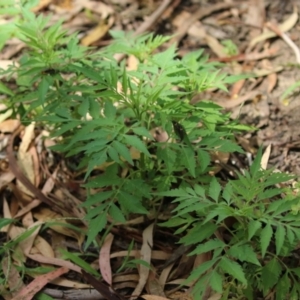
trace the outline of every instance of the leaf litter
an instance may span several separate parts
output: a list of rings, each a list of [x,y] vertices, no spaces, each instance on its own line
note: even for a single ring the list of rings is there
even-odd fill
[[[181,252],[179,246],[164,239],[165,234],[171,235],[173,240],[172,232],[163,232],[142,217],[116,229],[114,235],[108,234],[98,256],[94,255],[85,259],[96,271],[100,271],[108,286],[81,269],[79,262],[69,262],[58,248],[74,250],[83,254],[84,239],[87,224],[81,221],[86,212],[78,206],[87,194],[74,174],[70,172],[63,161],[51,161],[46,139],[38,139],[39,130],[34,124],[24,127],[8,114],[0,118],[1,146],[1,163],[6,165],[1,166],[0,185],[3,196],[2,217],[13,222],[1,227],[1,233],[6,235],[8,243],[12,244],[22,236],[11,258],[8,254],[2,261],[2,268],[8,278],[7,285],[0,284],[0,291],[5,299],[33,299],[39,291],[57,298],[70,299],[76,295],[76,299],[124,299],[121,295],[110,286],[116,287],[128,294],[128,288],[133,287],[132,298],[141,295],[145,300],[188,299],[190,286],[181,289],[180,284],[190,271],[212,258],[210,252],[188,258],[185,251]],[[257,75],[253,78],[247,78],[235,84],[229,96],[211,91],[209,97],[247,123],[258,126],[261,130],[256,134],[249,134],[242,144],[246,151],[252,151],[254,145],[260,144],[267,145],[273,144],[271,153],[266,151],[262,164],[265,168],[268,163],[282,170],[300,174],[300,154],[295,146],[300,135],[297,117],[300,111],[299,101],[293,95],[285,102],[280,98],[284,91],[295,78],[299,80],[299,70],[288,66],[299,60],[299,49],[294,41],[299,41],[298,24],[299,3],[293,5],[288,1],[284,11],[277,10],[267,1],[248,0],[243,2],[214,3],[204,6],[188,1],[139,1],[135,0],[113,1],[68,0],[62,1],[40,0],[33,10],[37,14],[52,14],[52,24],[63,18],[63,27],[70,32],[78,31],[82,44],[101,47],[110,43],[109,29],[121,29],[139,34],[148,30],[175,35],[170,42],[179,45],[179,56],[195,49],[204,48],[212,60],[226,63],[226,67],[233,72],[248,72]],[[13,39],[7,41],[0,56],[0,66],[4,69],[15,63],[24,47],[23,43]],[[128,257],[143,260],[146,265],[140,264],[139,273],[114,274],[123,259]],[[226,38],[231,39],[238,49],[238,53],[228,53],[221,41]],[[25,264],[33,269],[31,282],[21,274],[19,267]],[[207,290],[206,299],[220,299],[220,294]],[[132,239],[136,241],[140,249],[127,250]],[[128,69],[134,69],[137,62],[127,59]],[[222,170],[230,158],[226,158],[218,172]],[[69,287],[61,292],[57,286]],[[42,274],[33,268],[45,269]],[[5,22],[14,21],[8,17]],[[216,164],[221,159],[215,157]],[[158,219],[165,218],[163,213]],[[61,267],[55,270],[54,266]]]

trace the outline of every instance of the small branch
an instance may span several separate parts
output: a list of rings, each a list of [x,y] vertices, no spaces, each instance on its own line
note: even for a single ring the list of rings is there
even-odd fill
[[[297,63],[300,64],[300,51],[296,44],[292,41],[288,35],[280,30],[277,26],[271,23],[267,23],[266,26],[280,37],[285,41],[290,48],[294,51],[296,58]]]
[[[138,35],[147,31],[158,19],[166,9],[172,1],[170,0],[164,0],[160,5],[139,27],[135,32],[135,35]]]

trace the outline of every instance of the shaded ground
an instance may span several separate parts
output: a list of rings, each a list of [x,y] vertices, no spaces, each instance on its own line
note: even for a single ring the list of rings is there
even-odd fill
[[[108,30],[112,29],[138,32],[153,31],[160,34],[176,34],[172,40],[178,45],[180,55],[202,48],[210,55],[211,60],[224,61],[227,72],[236,73],[253,73],[257,76],[235,84],[228,95],[217,91],[212,91],[205,96],[217,102],[243,122],[258,127],[257,131],[240,138],[240,142],[246,151],[254,154],[254,147],[261,144],[265,146],[272,144],[272,150],[269,163],[281,170],[300,174],[300,104],[297,91],[290,96],[281,98],[288,87],[300,78],[300,73],[295,51],[299,53],[299,49],[294,50],[277,33],[270,37],[263,35],[263,30],[267,30],[266,22],[270,22],[274,26],[288,32],[289,37],[297,46],[300,42],[298,15],[300,8],[300,1],[249,0],[245,1],[186,1],[182,0],[166,1],[142,1],[135,0],[87,1],[52,1],[41,1],[35,12],[47,14],[52,13],[51,22],[55,23],[60,18],[64,19],[63,26],[71,32],[78,31],[83,44],[99,47],[109,44],[111,39]],[[61,168],[57,177],[63,181],[63,185],[55,188],[56,197],[76,203],[76,197],[84,199],[85,194],[75,176],[65,168]],[[132,231],[118,232],[112,251],[118,257],[125,258],[131,237],[142,242],[141,228],[132,228]],[[158,229],[156,245],[159,249],[156,254],[159,260],[165,261],[160,268],[166,269],[169,264],[168,259],[175,250],[174,245],[175,241],[171,235],[168,249],[162,241],[169,233]],[[0,55],[0,63],[2,67],[19,57],[23,45],[17,40],[9,40]],[[176,258],[181,261],[169,280],[177,280],[185,276],[189,271],[193,262],[185,254],[187,249],[180,249]],[[138,279],[138,274],[122,274],[114,277],[115,287],[122,289],[134,288]],[[68,297],[53,286],[47,292],[55,298],[74,299],[89,299],[90,295],[71,290]],[[79,250],[78,244],[61,237],[52,235],[52,247],[55,252],[55,245],[64,245],[65,248]],[[17,125],[11,121],[0,125],[2,133],[12,133]],[[53,217],[54,212],[43,210],[33,216],[37,219],[42,220]],[[13,174],[6,173],[2,185],[15,179]],[[72,279],[80,281],[76,276],[60,286],[71,287]],[[45,171],[49,173],[50,163],[41,162]],[[62,236],[69,236],[75,233],[63,231]],[[115,266],[120,266],[120,260],[116,258],[114,262]],[[3,146],[7,136],[2,134]],[[181,293],[173,298],[183,299]],[[78,284],[74,287],[82,288],[87,286]],[[80,241],[84,238],[79,235],[75,238]],[[144,220],[136,220],[136,224],[140,224]],[[3,153],[3,164],[7,163]],[[257,37],[261,37],[260,41],[254,42]],[[7,171],[7,165],[3,165],[3,169]],[[48,261],[37,261],[42,264]],[[128,235],[127,239],[122,237]]]

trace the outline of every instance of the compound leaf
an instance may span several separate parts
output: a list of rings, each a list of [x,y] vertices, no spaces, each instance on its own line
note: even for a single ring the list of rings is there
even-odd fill
[[[264,295],[266,295],[270,288],[271,288],[277,283],[282,270],[282,268],[280,264],[276,258],[274,258],[264,266],[262,270],[262,274],[261,276]]]
[[[131,135],[124,135],[124,140],[130,145],[134,147],[138,150],[150,157],[151,156],[148,150],[145,145],[137,136]]]
[[[282,225],[278,225],[275,234],[275,241],[276,249],[276,253],[278,256],[280,252],[284,243],[286,231],[284,227]]]
[[[244,272],[241,266],[236,262],[231,260],[226,257],[223,257],[218,265],[223,271],[224,273],[228,273],[229,274],[239,281],[244,284],[247,284],[247,280],[246,280]]]
[[[121,156],[128,162],[132,165],[133,165],[133,161],[129,150],[125,145],[116,140],[114,141],[113,141],[111,145],[120,155]]]
[[[260,240],[261,244],[261,247],[262,257],[264,257],[267,249],[270,243],[273,233],[273,231],[271,226],[268,222],[265,227],[261,230]]]
[[[214,200],[217,202],[218,202],[219,196],[221,191],[221,187],[219,183],[215,177],[213,177],[210,184],[209,189],[209,196]]]

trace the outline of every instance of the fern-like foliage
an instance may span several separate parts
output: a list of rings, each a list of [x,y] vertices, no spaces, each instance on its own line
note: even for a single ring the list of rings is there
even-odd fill
[[[272,290],[276,295],[276,299],[288,299],[294,295],[298,295],[299,285],[297,281],[299,277],[295,273],[293,264],[287,262],[292,255],[293,250],[300,236],[300,220],[293,212],[293,206],[298,205],[300,198],[296,193],[293,197],[285,193],[283,189],[275,185],[290,180],[293,176],[268,170],[262,170],[260,166],[261,150],[249,170],[238,175],[238,179],[229,181],[223,188],[218,182],[216,178],[212,178],[209,184],[182,188],[164,193],[165,196],[175,197],[174,203],[179,203],[174,210],[175,218],[160,225],[172,227],[177,224],[181,227],[190,228],[187,235],[180,239],[184,245],[197,245],[190,255],[199,255],[210,252],[213,259],[202,264],[194,270],[187,281],[191,282],[197,279],[194,290],[200,299],[208,285],[217,292],[231,281],[236,283],[229,289],[235,293],[240,292],[249,299],[255,299],[255,294],[258,290],[266,297]],[[285,284],[284,295],[280,288]],[[222,283],[217,283],[220,277]],[[197,218],[188,216],[194,216],[196,212]],[[220,233],[224,232],[224,238]]]
[[[52,137],[57,137],[59,142],[53,149],[78,160],[77,169],[85,173],[84,180],[89,195],[82,206],[87,210],[86,219],[89,223],[86,248],[92,243],[99,233],[107,228],[108,216],[112,223],[124,222],[132,214],[146,215],[156,210],[166,197],[172,197],[176,206],[171,218],[161,226],[174,227],[183,244],[194,246],[191,255],[211,254],[211,259],[198,266],[187,280],[194,283],[195,294],[200,299],[207,286],[229,298],[232,292],[254,300],[257,292],[264,296],[274,293],[277,299],[300,299],[299,269],[292,253],[300,237],[300,222],[297,215],[300,207],[299,196],[294,190],[282,188],[277,185],[288,180],[292,177],[272,170],[262,170],[260,166],[261,151],[249,169],[226,184],[209,175],[212,168],[210,152],[243,152],[235,142],[234,132],[252,129],[237,123],[217,105],[209,101],[201,101],[192,105],[191,100],[195,95],[213,87],[226,91],[227,85],[242,77],[230,76],[221,72],[221,64],[209,62],[202,50],[190,53],[179,60],[174,45],[161,52],[155,50],[170,38],[151,34],[136,36],[117,31],[110,32],[115,41],[109,46],[95,53],[80,45],[76,34],[68,36],[59,23],[48,28],[47,18],[37,17],[29,10],[34,1],[19,1],[28,4],[22,7],[0,1],[0,7],[20,16],[12,27],[17,37],[24,41],[29,49],[21,58],[18,66],[13,65],[7,70],[0,70],[0,75],[6,75],[0,85],[0,91],[5,95],[3,101],[16,117],[21,116],[23,123],[35,121],[50,129]],[[126,70],[125,62],[118,62],[114,56],[120,53],[133,56],[139,61],[136,70]],[[9,89],[9,81],[13,76],[17,77],[15,90]],[[0,37],[0,48],[9,36]],[[157,130],[162,132],[163,138],[156,135]]]

